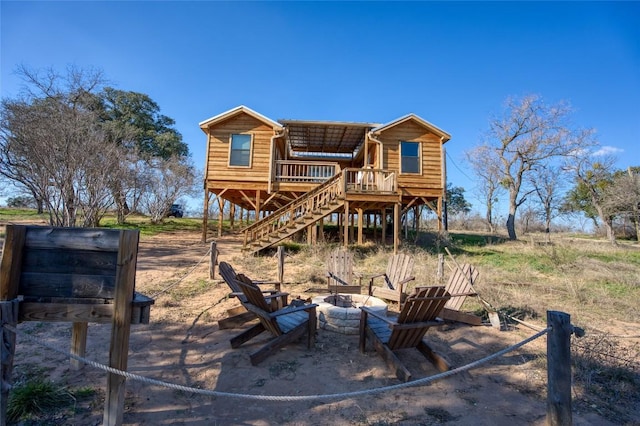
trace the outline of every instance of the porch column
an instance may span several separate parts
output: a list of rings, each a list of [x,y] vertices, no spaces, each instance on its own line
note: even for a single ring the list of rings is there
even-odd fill
[[[343,245],[346,249],[347,248],[349,243],[349,227],[348,223],[349,211],[349,201],[345,201],[344,206],[344,217],[342,221],[343,233]]]
[[[260,220],[261,206],[261,190],[256,190],[255,203],[256,217],[256,221]]]
[[[358,219],[358,244],[361,245],[363,244],[363,210],[364,209],[361,208],[357,209]]]
[[[208,221],[209,199],[210,196],[208,188],[207,189],[205,184],[205,195],[204,199],[203,218],[203,225],[201,241],[205,243],[207,242],[207,235]]]
[[[354,241],[355,237],[354,238],[355,230],[355,218],[353,213],[351,213],[349,224],[349,237],[350,241]]]
[[[442,197],[438,197],[437,204],[437,215],[439,220],[438,221],[438,231],[441,232],[443,228],[443,219],[444,219],[442,206],[443,208],[443,201]]]
[[[217,198],[219,207],[218,224],[218,231],[217,233],[218,237],[222,237],[223,221],[223,217],[224,219],[223,212],[224,212],[225,200],[218,195]]]
[[[400,204],[398,203],[394,203],[394,218],[393,222],[394,230],[394,237],[393,235],[394,243],[394,254],[398,254],[399,239],[400,223],[399,225],[400,219]]]

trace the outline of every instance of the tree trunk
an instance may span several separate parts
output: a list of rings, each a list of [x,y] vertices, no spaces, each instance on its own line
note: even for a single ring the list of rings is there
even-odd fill
[[[509,213],[508,218],[506,224],[509,237],[510,240],[516,240],[517,238],[515,230],[515,212],[513,213]]]
[[[493,233],[494,232],[492,220],[492,208],[489,202],[487,205],[486,215],[485,218],[489,233]]]
[[[614,231],[613,232],[613,227],[612,218],[608,217],[605,213],[602,206],[598,203],[596,198],[592,194],[592,204],[595,208],[597,212],[605,227],[607,234],[607,238],[612,245],[616,246],[617,244]]]
[[[607,237],[610,243],[615,246],[617,245],[617,240],[616,242],[615,234],[613,229],[613,225],[611,220],[608,220],[604,222],[606,229],[607,233]]]
[[[517,238],[515,230],[515,217],[518,206],[517,199],[519,188],[509,187],[509,212],[507,221],[506,225],[508,234],[510,240],[516,240]]]
[[[126,197],[122,191],[117,190],[114,198],[116,202],[117,218],[117,225],[124,225],[126,216],[129,214],[129,209],[127,204]]]

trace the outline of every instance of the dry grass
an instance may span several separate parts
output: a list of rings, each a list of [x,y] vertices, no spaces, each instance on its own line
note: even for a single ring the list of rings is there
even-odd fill
[[[595,411],[617,422],[627,423],[635,417],[626,410],[635,406],[632,400],[640,394],[640,347],[638,340],[607,336],[593,329],[607,329],[614,321],[640,324],[640,245],[628,242],[616,247],[600,241],[567,237],[554,237],[550,243],[537,242],[533,239],[512,242],[499,239],[452,233],[447,239],[426,239],[432,246],[406,246],[401,249],[414,255],[416,280],[409,285],[438,285],[438,250],[444,252],[442,245],[448,246],[458,263],[471,263],[480,269],[481,278],[476,290],[500,312],[537,325],[544,328],[548,309],[570,313],[573,324],[587,329],[587,338],[573,340],[575,404],[579,409]],[[286,258],[285,269],[286,290],[303,297],[305,289],[326,286],[325,258],[335,245],[305,247]],[[363,285],[369,281],[365,277],[384,271],[392,248],[368,244],[353,248],[356,261],[355,270],[364,275]],[[232,260],[243,271],[264,271],[272,275],[259,274],[261,279],[275,279],[276,259],[272,256],[240,257]],[[546,353],[543,345],[539,345],[537,357],[525,362],[537,377],[546,377]],[[482,314],[482,305],[475,299],[467,299],[463,309]],[[531,382],[529,391],[545,399],[545,388]],[[445,254],[445,280],[456,263]],[[625,334],[624,328],[610,332],[616,335]]]

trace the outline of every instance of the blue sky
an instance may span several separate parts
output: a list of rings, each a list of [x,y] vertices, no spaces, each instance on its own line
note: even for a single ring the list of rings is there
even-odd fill
[[[33,68],[52,67],[63,72],[68,65],[100,68],[116,88],[146,93],[159,104],[163,113],[175,119],[198,167],[204,167],[205,137],[197,123],[241,103],[271,118],[376,122],[385,123],[411,111],[453,135],[447,146],[449,182],[465,188],[467,197],[479,210],[483,209],[473,197],[474,179],[464,161],[464,152],[479,143],[492,115],[500,114],[506,97],[540,94],[548,104],[567,100],[574,107],[573,122],[578,127],[596,128],[599,141],[617,155],[619,168],[640,164],[640,2],[407,2],[101,2],[0,2],[1,25],[0,88],[1,97],[16,97],[22,81],[13,73],[19,63]]]

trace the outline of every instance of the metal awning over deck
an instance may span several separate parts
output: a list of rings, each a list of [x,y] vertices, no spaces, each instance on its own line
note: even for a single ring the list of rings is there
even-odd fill
[[[362,123],[318,121],[286,120],[278,120],[285,127],[289,145],[294,154],[300,155],[337,156],[349,156],[354,155],[364,142],[366,133],[379,125],[374,123]]]

